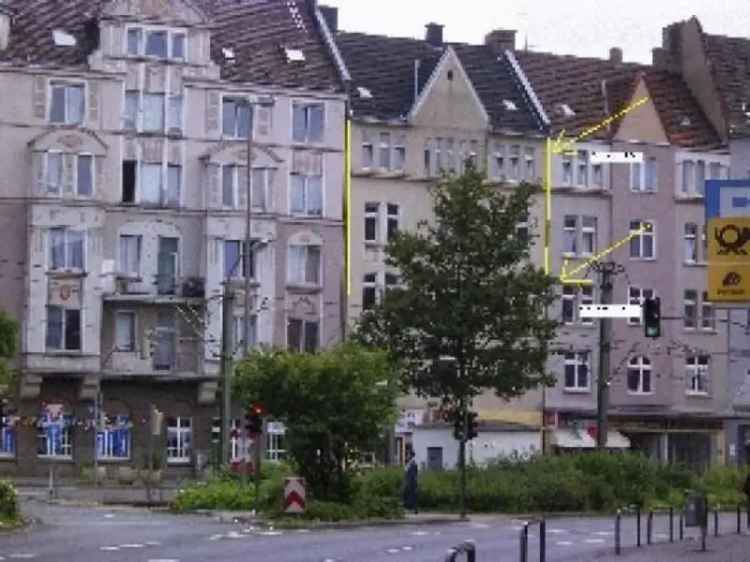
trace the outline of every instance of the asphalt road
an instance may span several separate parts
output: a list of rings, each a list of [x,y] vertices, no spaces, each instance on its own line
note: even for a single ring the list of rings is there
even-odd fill
[[[132,508],[92,507],[68,507],[35,500],[23,502],[23,511],[38,518],[41,522],[24,531],[0,536],[0,560],[33,560],[41,562],[244,562],[260,560],[271,562],[442,562],[448,548],[469,539],[476,542],[479,562],[518,561],[519,532],[522,521],[502,516],[475,516],[469,522],[328,530],[276,530],[256,528],[241,524],[219,523],[206,516],[179,516]],[[562,518],[548,521],[548,562],[574,562],[600,559],[612,553],[613,521],[605,518]],[[663,542],[669,539],[666,521],[661,518],[654,523],[654,541]],[[624,519],[623,543],[635,544],[635,526],[633,520]],[[538,561],[538,534],[531,531],[529,560]],[[734,518],[726,514],[721,523],[727,534],[732,531]]]

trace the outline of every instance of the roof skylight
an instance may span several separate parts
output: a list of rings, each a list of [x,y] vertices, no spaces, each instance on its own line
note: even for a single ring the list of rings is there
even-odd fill
[[[306,59],[304,52],[300,49],[288,48],[284,49],[286,55],[287,61],[291,63],[294,62],[304,62]]]
[[[233,49],[229,48],[222,48],[222,53],[226,61],[227,60],[234,60],[235,58],[235,54]]]
[[[558,113],[567,119],[576,115],[575,111],[566,103],[559,103],[556,107]]]
[[[372,93],[368,88],[362,87],[358,87],[357,90],[360,98],[369,99],[373,97]]]
[[[518,109],[516,105],[512,100],[504,99],[502,101],[505,109],[508,111],[517,111]]]

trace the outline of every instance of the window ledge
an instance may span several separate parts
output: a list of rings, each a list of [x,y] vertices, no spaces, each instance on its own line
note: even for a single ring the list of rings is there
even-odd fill
[[[287,283],[286,287],[288,291],[300,292],[308,294],[312,294],[322,292],[322,285],[305,284]]]
[[[639,189],[639,190],[631,188],[630,193],[636,194],[653,195],[658,194],[658,190],[656,189]]]
[[[627,393],[631,396],[653,396],[655,392],[637,392],[628,390]]]
[[[187,467],[192,465],[192,460],[188,459],[168,459],[166,464],[169,466],[183,466]]]
[[[86,271],[74,270],[48,270],[47,275],[52,277],[59,278],[83,278],[88,276],[88,273]]]
[[[88,356],[78,349],[78,351],[74,350],[62,350],[46,349],[44,355],[50,355],[59,357],[61,356],[65,356],[73,358],[83,358]]]
[[[629,260],[635,262],[656,262],[658,258],[652,257],[647,258],[639,257],[629,257]]]
[[[316,214],[298,212],[291,212],[290,215],[293,219],[313,219],[318,220],[324,217],[322,213]],[[258,212],[257,210],[253,210],[254,214]]]
[[[118,464],[129,462],[132,460],[130,457],[125,458],[125,457],[121,458],[113,457],[98,457],[97,460],[98,463],[102,463],[107,465]]]
[[[687,261],[683,261],[683,266],[688,267],[706,267],[709,265],[705,262]]]
[[[386,243],[375,241],[365,241],[365,247],[369,249],[384,249],[387,245]]]
[[[61,462],[67,464],[71,464],[74,462],[72,456],[64,456],[42,455],[37,455],[37,458],[42,461],[49,462]]]
[[[586,394],[590,394],[591,390],[588,388],[584,389],[568,388],[564,388],[563,390],[565,394],[579,394],[581,395]]]
[[[133,282],[139,283],[144,281],[140,274],[132,273],[119,272],[115,274],[115,278],[118,280]]]
[[[707,392],[702,392],[696,391],[686,390],[685,394],[689,397],[694,398],[710,399],[711,395]]]
[[[16,459],[16,455],[14,454],[4,453],[0,453],[0,462],[6,461],[15,461]]]

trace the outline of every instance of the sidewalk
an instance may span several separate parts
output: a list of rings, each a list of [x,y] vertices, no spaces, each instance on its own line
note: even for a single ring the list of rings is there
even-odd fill
[[[142,486],[130,486],[102,485],[97,487],[92,484],[84,484],[68,482],[59,483],[51,492],[47,479],[15,479],[11,481],[16,487],[21,498],[32,498],[52,501],[62,503],[85,504],[115,504],[146,505],[148,500],[147,489]],[[178,490],[179,483],[175,481],[165,481],[160,484],[158,488],[152,488],[152,504],[165,506],[174,499]]]
[[[700,552],[701,545],[700,540],[686,540],[680,543],[645,546],[640,548],[632,547],[624,549],[621,556],[615,556],[612,551],[593,556],[589,555],[571,560],[575,562],[686,562],[750,562],[750,535],[726,535],[718,537],[709,536],[707,540],[707,552]]]

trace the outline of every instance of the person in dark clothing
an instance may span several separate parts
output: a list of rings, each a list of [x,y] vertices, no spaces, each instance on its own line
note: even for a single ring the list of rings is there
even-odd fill
[[[414,455],[412,452],[405,468],[405,478],[403,496],[404,508],[417,514],[417,501],[418,479],[418,466]]]
[[[750,474],[749,472],[744,482],[743,490],[746,496],[747,502],[748,500],[748,505],[750,505]]]

